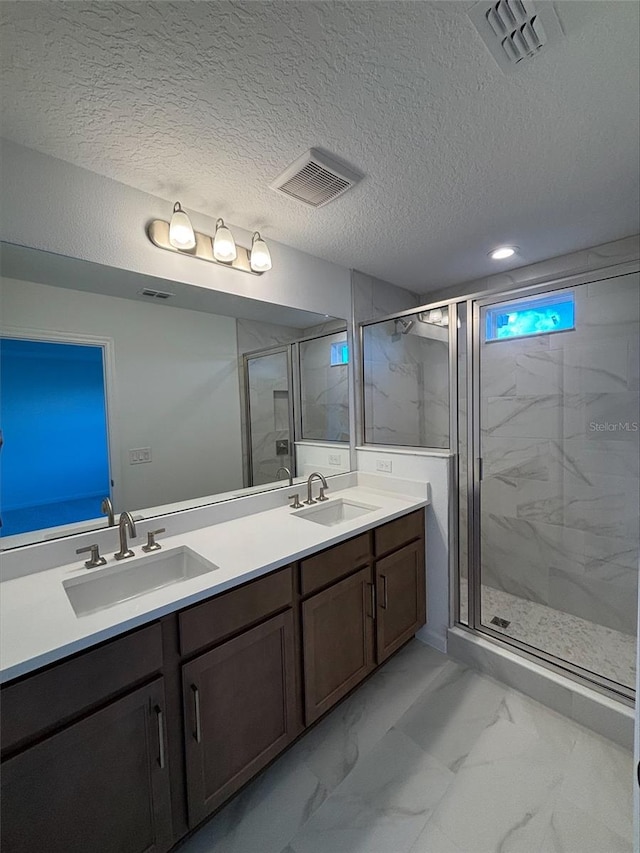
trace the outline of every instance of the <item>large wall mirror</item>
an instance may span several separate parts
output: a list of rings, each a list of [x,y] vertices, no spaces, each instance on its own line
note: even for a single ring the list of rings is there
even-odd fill
[[[289,475],[302,480],[314,469],[330,475],[349,471],[349,353],[345,320],[128,272],[9,244],[1,244],[0,295],[0,413],[2,436],[0,451],[0,549],[5,549],[108,525],[111,505],[116,514],[125,509],[145,518],[228,499],[263,489],[288,487]]]

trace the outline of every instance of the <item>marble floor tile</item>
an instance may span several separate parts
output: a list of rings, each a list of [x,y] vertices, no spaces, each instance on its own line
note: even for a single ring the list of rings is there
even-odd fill
[[[430,815],[453,779],[455,775],[439,761],[426,753],[413,741],[398,730],[392,729],[310,818],[299,834],[292,839],[290,846],[295,853],[323,853],[343,851],[353,853],[408,853],[425,825]]]
[[[273,853],[278,853],[326,798],[328,791],[291,750],[270,767],[207,823],[180,848],[180,853]]]
[[[444,669],[452,666],[451,661],[444,655],[416,640],[409,644],[380,669],[375,675],[341,704],[294,747],[304,762],[329,790],[335,788],[382,737],[402,716],[418,697],[439,675]]]
[[[553,802],[564,777],[565,756],[558,756],[555,747],[528,727],[516,724],[504,719],[499,719],[484,731],[457,772],[454,780],[433,815],[433,819],[438,828],[462,850],[476,853],[540,853],[542,841],[548,826]]]
[[[409,853],[466,853],[442,832],[433,820],[429,820]]]
[[[630,752],[595,734],[582,732],[572,753],[564,781],[560,790],[560,795],[577,807],[589,813],[591,817],[607,826],[610,830],[626,839],[630,839],[632,835],[633,806],[632,799],[634,777],[632,756]]]
[[[465,668],[415,640],[388,661],[374,677],[340,705],[179,848],[181,853],[630,853],[632,844],[632,754],[491,678]]]
[[[587,812],[577,807],[560,796],[554,805],[547,830],[544,836],[541,853],[632,853],[632,843],[610,829]]]
[[[410,737],[426,751],[452,770],[455,771],[468,754],[477,739],[488,725],[497,719],[499,709],[506,694],[506,688],[489,678],[485,678],[458,663],[442,672],[397,723],[396,727]]]

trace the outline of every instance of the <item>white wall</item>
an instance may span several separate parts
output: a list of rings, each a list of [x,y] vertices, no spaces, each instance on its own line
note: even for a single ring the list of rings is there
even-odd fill
[[[2,328],[13,327],[85,334],[113,338],[115,355],[115,413],[109,417],[121,453],[113,466],[119,497],[118,509],[136,510],[243,487],[236,329],[236,320],[205,313],[9,279],[0,279],[0,304],[2,308]],[[152,447],[152,462],[129,465],[128,449]]]
[[[146,224],[153,219],[169,219],[174,198],[162,199],[24,147],[2,140],[0,169],[2,201],[0,235],[3,240],[141,273],[320,313],[347,318],[351,312],[350,270],[269,240],[274,268],[259,278],[161,250],[152,245],[145,234]],[[195,230],[214,234],[216,211],[213,207],[210,217],[189,211]],[[240,244],[250,247],[251,233],[232,224],[233,232]]]
[[[450,622],[449,543],[449,474],[451,459],[448,455],[437,456],[421,451],[404,450],[400,451],[369,448],[357,448],[357,471],[380,474],[377,465],[378,461],[383,461],[391,464],[391,471],[386,472],[391,476],[430,484],[430,505],[426,510],[427,621],[427,625],[417,634],[423,641],[446,653],[447,632]]]
[[[350,456],[348,443],[302,441],[295,443],[296,467],[297,476],[306,478],[313,472],[317,471],[326,476],[330,476],[340,473],[344,473],[350,471]]]

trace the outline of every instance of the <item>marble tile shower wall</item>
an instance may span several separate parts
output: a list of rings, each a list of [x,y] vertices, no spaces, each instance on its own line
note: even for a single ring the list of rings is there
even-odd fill
[[[365,328],[364,355],[365,442],[372,443],[421,447],[449,447],[449,395],[448,344],[443,329],[443,339],[436,339],[413,333],[397,334],[393,320]]]
[[[639,463],[639,328],[640,276],[633,274],[576,288],[576,331],[482,345],[481,358],[481,438],[484,473],[481,514],[483,583],[630,634],[635,634],[638,573]]]
[[[302,438],[309,440],[349,442],[349,398],[348,365],[331,365],[331,344],[347,341],[346,331],[300,343],[301,406],[302,422]]]
[[[282,352],[251,360],[249,374],[249,389],[251,401],[251,429],[253,485],[261,485],[276,480],[276,470],[281,466],[291,467],[291,459],[289,455],[277,455],[276,444],[279,439],[288,439],[292,448],[289,426],[289,390],[286,369],[286,357]]]

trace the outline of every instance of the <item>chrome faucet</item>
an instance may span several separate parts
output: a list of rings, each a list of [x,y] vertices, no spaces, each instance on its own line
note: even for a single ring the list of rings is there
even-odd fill
[[[283,472],[287,475],[288,479],[289,486],[293,486],[293,477],[290,469],[286,467],[282,466],[276,472],[276,480],[280,480],[280,473]]]
[[[108,519],[108,526],[110,527],[115,526],[114,508],[111,499],[107,495],[102,501],[100,510],[103,514],[107,515]]]
[[[313,499],[312,490],[313,479],[319,479],[323,485],[320,488],[320,493],[317,501],[321,502],[329,499],[324,494],[329,488],[326,479],[320,472],[314,472],[309,475],[307,483],[307,499],[304,503],[309,505],[317,502]]]
[[[128,510],[121,513],[118,525],[119,529],[119,533],[120,551],[114,555],[116,560],[120,560],[134,556],[134,552],[129,547],[127,541],[127,526],[131,536],[135,537],[137,533],[135,522]]]

